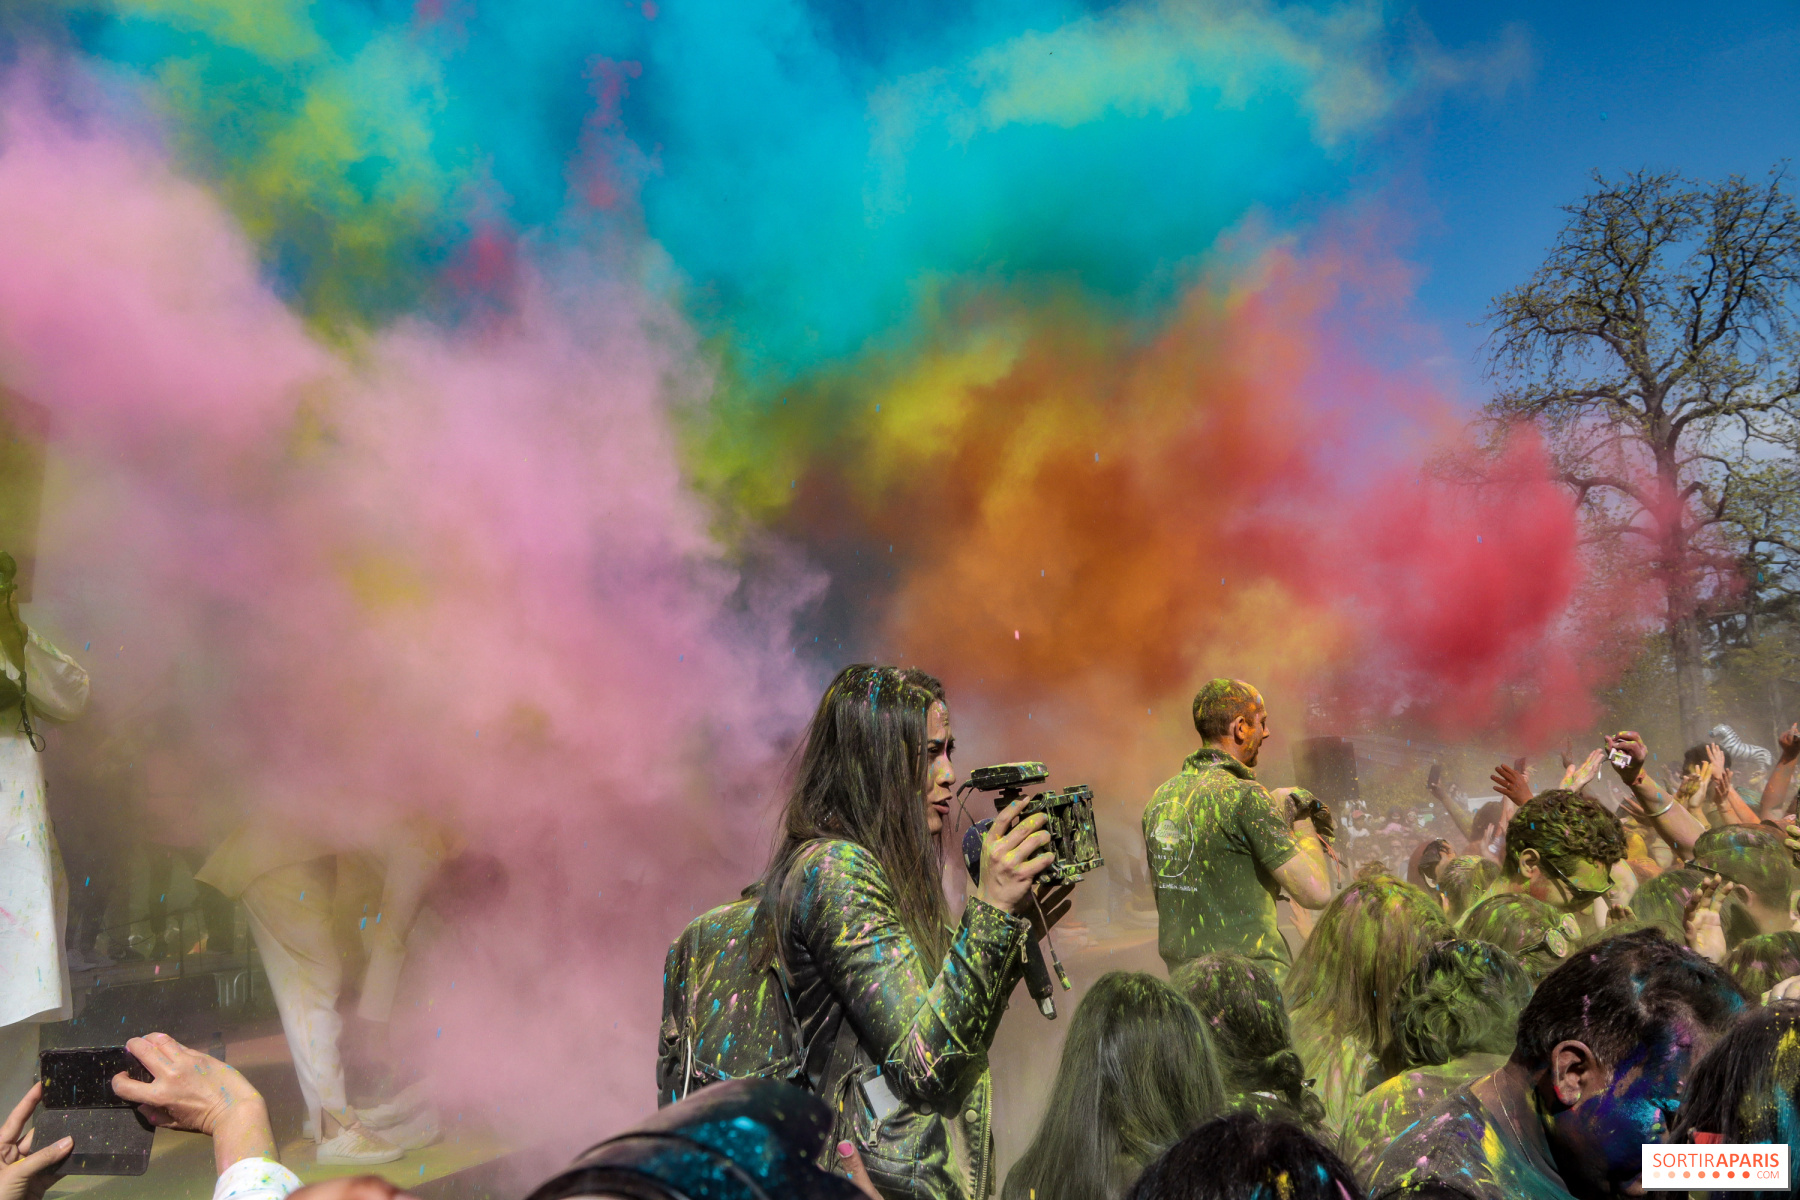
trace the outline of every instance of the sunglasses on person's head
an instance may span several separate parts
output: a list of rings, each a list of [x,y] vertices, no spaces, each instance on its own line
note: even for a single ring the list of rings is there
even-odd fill
[[[1583,907],[1603,898],[1614,888],[1610,879],[1605,887],[1599,890],[1580,887],[1561,869],[1550,858],[1542,858],[1541,862],[1545,869],[1559,882],[1568,893],[1572,904]]]
[[[1565,915],[1558,925],[1547,927],[1539,941],[1534,944],[1521,947],[1515,952],[1515,956],[1521,958],[1525,955],[1542,950],[1559,960],[1566,957],[1574,940],[1578,937],[1578,929],[1572,917]]]

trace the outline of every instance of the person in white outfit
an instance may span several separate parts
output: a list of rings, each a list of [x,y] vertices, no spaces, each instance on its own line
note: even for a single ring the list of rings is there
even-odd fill
[[[74,720],[87,705],[90,684],[86,671],[21,621],[13,578],[16,569],[10,556],[0,552],[0,1098],[24,1094],[36,1077],[39,1024],[71,1018],[72,999],[63,939],[67,908],[67,884],[55,835],[49,819],[36,722]]]
[[[215,850],[194,878],[242,901],[277,1006],[307,1110],[305,1135],[318,1142],[317,1161],[324,1164],[373,1165],[394,1160],[437,1139],[438,1127],[418,1095],[360,1114],[348,1104],[341,1046],[343,1023],[338,1007],[344,981],[333,916],[341,862],[347,857],[274,822],[254,822],[237,830]],[[372,924],[372,978],[364,985],[361,1017],[385,1024],[404,956],[405,939],[445,849],[440,839],[407,826],[389,836],[378,859],[389,875],[381,904],[394,912],[377,911],[362,927],[366,937]]]

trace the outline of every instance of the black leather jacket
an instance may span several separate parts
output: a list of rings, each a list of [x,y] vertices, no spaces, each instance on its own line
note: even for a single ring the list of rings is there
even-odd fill
[[[891,1200],[982,1200],[993,1191],[991,1082],[986,1054],[1020,972],[1028,922],[971,897],[942,964],[925,962],[903,927],[883,869],[867,849],[850,841],[822,840],[802,850],[783,886],[787,922],[779,931],[780,963],[806,1055],[809,1079],[837,1115],[833,1141],[854,1140],[878,1189]],[[880,1119],[870,1101],[871,1090],[892,1093],[899,1106]]]

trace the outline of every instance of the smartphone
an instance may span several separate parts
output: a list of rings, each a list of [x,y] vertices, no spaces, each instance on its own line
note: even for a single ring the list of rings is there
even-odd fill
[[[137,1080],[150,1083],[154,1078],[124,1046],[43,1050],[39,1056],[44,1095],[34,1120],[36,1146],[46,1145],[67,1136],[75,1139],[72,1154],[59,1168],[61,1174],[140,1175],[147,1171],[155,1129],[131,1102],[118,1097],[112,1087],[112,1078],[122,1072]]]

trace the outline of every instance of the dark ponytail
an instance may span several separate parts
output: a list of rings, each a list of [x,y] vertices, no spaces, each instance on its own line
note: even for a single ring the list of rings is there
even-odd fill
[[[1312,1125],[1322,1125],[1326,1116],[1326,1108],[1321,1098],[1314,1092],[1305,1076],[1304,1064],[1293,1049],[1283,1049],[1264,1058],[1258,1073],[1268,1086],[1264,1090],[1272,1091],[1283,1098],[1291,1109]]]

